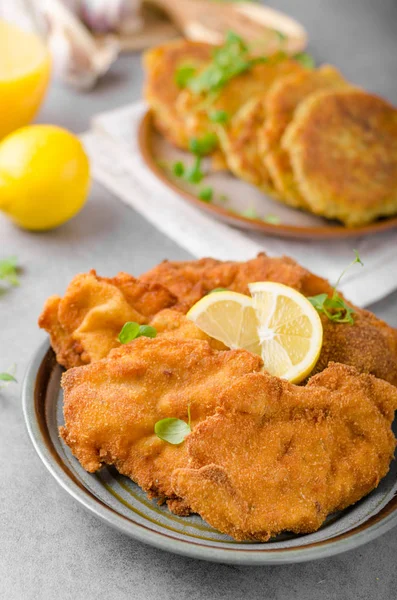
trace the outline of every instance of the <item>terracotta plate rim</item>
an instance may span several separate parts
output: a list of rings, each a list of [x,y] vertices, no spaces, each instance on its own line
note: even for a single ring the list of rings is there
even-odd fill
[[[289,225],[274,225],[258,219],[251,219],[238,215],[233,214],[224,208],[200,201],[195,195],[181,188],[169,179],[162,169],[158,165],[152,153],[150,138],[154,131],[153,114],[149,108],[144,114],[138,127],[138,146],[142,157],[149,170],[170,189],[201,210],[228,224],[242,229],[260,232],[273,236],[302,239],[327,239],[354,238],[389,230],[397,227],[397,216],[393,217],[358,228],[348,228],[341,225],[335,226],[329,226],[309,227]]]

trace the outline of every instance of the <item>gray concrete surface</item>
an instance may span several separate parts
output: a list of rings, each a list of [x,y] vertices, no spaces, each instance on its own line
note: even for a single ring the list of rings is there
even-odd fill
[[[392,531],[370,544],[335,558],[300,565],[259,568],[223,566],[186,559],[142,545],[112,530],[82,509],[55,482],[36,456],[25,431],[20,402],[20,383],[31,355],[45,336],[35,324],[45,298],[52,293],[61,293],[74,273],[94,267],[106,276],[124,270],[139,274],[165,257],[176,259],[186,258],[187,254],[99,186],[94,185],[87,205],[77,218],[55,231],[44,234],[31,234],[18,230],[0,215],[0,256],[16,254],[22,267],[21,286],[0,296],[0,372],[14,362],[18,365],[18,383],[0,391],[0,599],[9,600],[149,600],[153,598],[189,600],[247,599],[280,600],[389,600],[396,598],[397,579],[395,566],[397,531]],[[397,102],[396,22],[397,4],[391,0],[300,0],[283,0],[272,4],[297,16],[309,30],[312,52],[319,61],[332,61],[357,83],[365,85]],[[79,132],[87,128],[90,115],[140,97],[141,76],[138,57],[123,57],[92,94],[78,94],[53,86],[38,121],[58,123]],[[396,293],[373,307],[379,315],[397,325]]]

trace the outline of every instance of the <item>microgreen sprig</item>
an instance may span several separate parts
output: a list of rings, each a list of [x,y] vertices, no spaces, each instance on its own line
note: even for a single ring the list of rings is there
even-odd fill
[[[188,423],[178,418],[167,418],[160,420],[155,423],[154,430],[155,434],[162,440],[174,445],[178,445],[182,443],[187,435],[191,432],[191,423],[190,404],[187,408],[188,418]]]
[[[199,184],[204,177],[204,173],[201,166],[202,160],[200,156],[196,156],[195,160],[192,166],[189,167],[185,172],[185,179],[188,183],[195,184]]]
[[[266,62],[266,57],[254,58],[249,57],[249,48],[240,36],[230,31],[226,37],[224,45],[214,51],[212,61],[206,68],[196,75],[191,77],[187,83],[187,87],[195,94],[200,94],[206,92],[217,92],[233,78],[240,74],[245,72],[259,62]]]
[[[313,57],[309,54],[305,52],[302,52],[298,53],[293,56],[294,60],[298,62],[305,68],[311,70],[315,68],[315,62]]]
[[[281,223],[281,220],[279,216],[277,215],[269,214],[263,217],[263,219],[264,222],[274,225],[277,225]]]
[[[224,110],[213,110],[209,112],[209,118],[211,122],[219,124],[225,124],[229,121],[229,117],[228,113]]]
[[[0,381],[11,382],[17,382],[16,378],[11,374],[7,372],[1,372],[0,375]]]
[[[0,372],[0,387],[5,387],[11,383],[17,383],[17,380],[15,376],[16,369],[16,365],[14,364],[5,372]]]
[[[191,79],[196,73],[196,68],[191,65],[186,64],[179,66],[175,72],[175,81],[178,87],[182,89],[186,87]]]
[[[273,29],[274,32],[278,39],[280,43],[285,42],[288,38],[288,36],[284,33],[276,29]]]
[[[345,274],[353,265],[358,263],[364,266],[357,250],[354,250],[355,258],[342,272],[333,288],[331,298],[325,293],[310,297],[308,299],[317,311],[324,314],[331,321],[338,323],[354,324],[354,311],[343,299],[338,293],[337,288],[342,278]]]
[[[199,191],[199,199],[204,202],[207,203],[211,203],[211,202],[213,198],[213,188],[209,187],[206,187]]]
[[[213,133],[209,132],[200,138],[194,137],[189,140],[189,149],[194,155],[202,157],[208,154],[214,150],[217,144],[217,136]]]
[[[156,338],[157,332],[155,328],[149,325],[140,325],[135,322],[126,322],[123,326],[118,336],[118,341],[123,344],[126,344],[135,339],[139,337],[143,337]]]
[[[178,161],[172,164],[172,170],[175,176],[178,177],[183,177],[185,172],[185,167],[182,161]]]
[[[12,286],[19,286],[19,280],[17,270],[17,257],[12,256],[7,258],[0,261],[0,280],[2,280],[8,284]]]

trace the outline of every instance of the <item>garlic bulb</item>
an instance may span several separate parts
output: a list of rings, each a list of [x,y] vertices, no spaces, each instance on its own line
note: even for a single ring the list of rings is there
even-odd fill
[[[46,22],[47,28],[46,36],[48,45],[52,54],[54,76],[79,89],[87,90],[92,88],[100,76],[104,74],[117,57],[119,50],[118,40],[113,35],[108,35],[98,42],[76,16],[59,0],[40,0],[40,11]]]
[[[132,33],[137,31],[142,28],[143,22],[140,14],[141,4],[141,0],[80,0],[79,16],[93,32],[100,33],[116,32],[121,33]]]

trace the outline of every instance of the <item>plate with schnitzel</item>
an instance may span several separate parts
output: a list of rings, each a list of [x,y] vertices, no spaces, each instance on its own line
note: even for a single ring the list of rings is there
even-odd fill
[[[38,323],[50,334],[51,347],[46,341],[34,356],[26,376],[23,393],[24,414],[33,445],[51,474],[76,500],[107,523],[138,540],[169,551],[196,558],[227,563],[258,565],[307,561],[343,552],[373,539],[397,523],[397,466],[393,459],[396,442],[393,430],[394,414],[397,409],[397,332],[369,312],[352,305],[327,282],[287,257],[273,258],[262,254],[248,262],[224,262],[209,258],[196,261],[164,262],[137,278],[123,272],[112,278],[101,277],[93,271],[75,276],[63,297],[52,296],[46,302]],[[322,331],[322,346],[307,378],[288,380],[274,373],[266,361],[266,352],[242,341],[240,347],[203,328],[192,316],[199,305],[221,302],[242,299],[244,306],[255,306],[254,281],[280,294],[278,337],[292,338],[285,328],[295,310],[294,338],[311,327],[303,317],[315,313],[313,323]],[[268,315],[268,332],[277,316],[266,303]],[[307,313],[296,313],[298,305],[286,305],[295,298]]]

